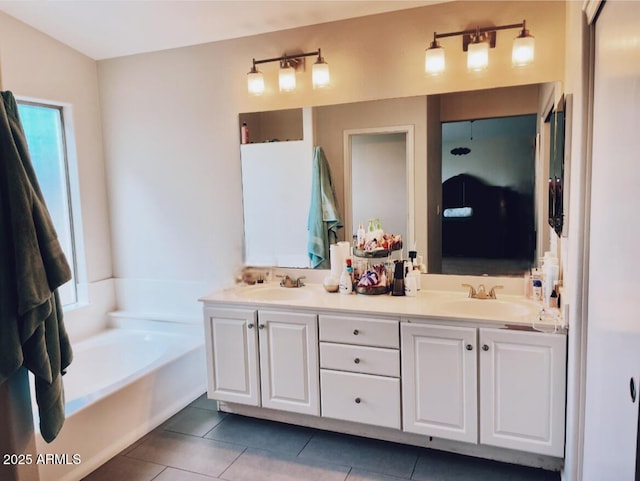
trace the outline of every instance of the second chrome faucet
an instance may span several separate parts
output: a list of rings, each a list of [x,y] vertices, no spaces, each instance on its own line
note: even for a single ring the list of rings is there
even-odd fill
[[[463,287],[469,287],[469,292],[468,297],[476,299],[497,299],[496,295],[495,290],[504,287],[501,285],[492,286],[488,293],[484,285],[485,284],[480,284],[476,290],[472,285],[468,284],[462,284]]]

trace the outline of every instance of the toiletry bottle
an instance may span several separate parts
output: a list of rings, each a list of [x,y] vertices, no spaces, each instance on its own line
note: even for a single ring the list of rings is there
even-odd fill
[[[367,232],[365,234],[365,243],[369,243],[375,238],[374,223],[373,219],[369,219]]]
[[[360,250],[364,247],[365,241],[365,231],[362,222],[360,222],[358,228],[356,236],[357,240],[357,246]]]
[[[339,290],[340,294],[351,294],[353,289],[351,274],[352,273],[348,271],[352,268],[345,263],[345,265],[339,281]]]
[[[404,275],[404,263],[401,259],[395,262],[394,275],[392,287],[392,296],[405,296]]]
[[[533,291],[533,300],[536,301],[542,301],[543,299],[542,282],[540,279],[535,279],[532,281]]]
[[[549,299],[549,306],[550,308],[554,308],[556,309],[560,307],[559,302],[558,290],[559,290],[558,286],[558,282],[555,282],[551,293]]]
[[[542,274],[539,268],[532,268],[530,277],[531,287],[530,294],[530,298],[534,299],[535,295],[535,291],[536,281],[540,281],[540,287],[542,287]]]
[[[246,122],[243,122],[241,128],[241,144],[245,144],[249,143],[249,130]]]

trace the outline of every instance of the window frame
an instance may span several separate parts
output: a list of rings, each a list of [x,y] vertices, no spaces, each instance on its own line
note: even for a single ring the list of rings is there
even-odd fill
[[[57,110],[60,121],[60,133],[61,149],[64,182],[66,191],[66,208],[68,213],[69,231],[72,253],[65,252],[72,272],[73,289],[75,293],[75,300],[63,305],[63,310],[68,311],[88,304],[88,286],[86,274],[85,251],[81,212],[80,188],[77,157],[75,147],[75,134],[73,126],[72,106],[66,103],[20,96],[16,95],[16,101],[18,105],[27,105]]]

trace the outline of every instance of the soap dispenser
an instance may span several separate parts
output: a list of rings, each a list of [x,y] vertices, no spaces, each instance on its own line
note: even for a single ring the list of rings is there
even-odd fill
[[[392,296],[405,296],[404,274],[405,270],[404,261],[400,260],[399,261],[395,261],[394,276],[392,287]]]

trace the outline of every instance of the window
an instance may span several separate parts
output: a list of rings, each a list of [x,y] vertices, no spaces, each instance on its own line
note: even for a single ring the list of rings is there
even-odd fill
[[[71,267],[73,278],[58,289],[63,306],[67,306],[78,302],[76,249],[74,233],[74,217],[72,207],[72,196],[69,173],[68,156],[65,134],[63,108],[58,106],[22,101],[18,101],[18,108],[21,121],[24,129],[31,158],[46,204],[53,221],[62,248]]]

